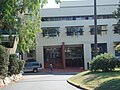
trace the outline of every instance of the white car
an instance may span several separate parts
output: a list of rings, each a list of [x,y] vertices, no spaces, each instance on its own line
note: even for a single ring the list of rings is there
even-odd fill
[[[22,71],[27,72],[33,71],[31,72],[37,72],[41,70],[42,69],[42,65],[37,62],[26,62],[24,68],[25,69]]]

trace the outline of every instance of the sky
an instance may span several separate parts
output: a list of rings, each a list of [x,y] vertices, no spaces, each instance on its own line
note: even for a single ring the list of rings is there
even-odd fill
[[[48,0],[48,4],[45,5],[44,8],[59,8],[59,5],[55,3],[55,0]],[[76,0],[60,0],[63,1],[78,1]]]

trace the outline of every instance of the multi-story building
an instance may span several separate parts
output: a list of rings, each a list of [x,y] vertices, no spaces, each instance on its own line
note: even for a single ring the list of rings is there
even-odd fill
[[[10,30],[12,31],[5,29],[0,29],[0,37],[1,43],[0,44],[6,47],[8,50],[10,54],[15,54],[17,49],[17,45],[19,40],[16,35],[16,30]]]
[[[44,9],[41,10],[42,22],[41,27],[42,25],[42,33],[39,34],[37,38],[36,55],[36,60],[42,63],[43,68],[47,68],[51,62],[53,64],[54,68],[76,67],[83,67],[87,69],[88,62],[93,58],[94,54],[94,5],[94,0],[84,0],[82,1],[65,1],[60,4],[60,8]],[[115,27],[113,26],[115,25],[117,21],[114,17],[113,15],[113,11],[117,10],[118,4],[119,4],[119,0],[97,0],[97,26],[98,34],[97,32],[98,50],[98,54],[103,53],[111,53],[115,55],[120,55],[115,51],[115,47],[120,41],[120,34],[119,30]]]

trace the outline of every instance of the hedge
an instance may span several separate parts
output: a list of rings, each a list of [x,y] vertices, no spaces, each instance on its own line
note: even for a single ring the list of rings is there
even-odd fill
[[[106,53],[105,54],[97,55],[94,59],[93,57],[93,61],[92,59],[90,63],[91,69],[91,71],[96,71],[100,70],[105,71],[110,71],[115,70],[113,69],[117,66],[117,62],[114,55]]]
[[[9,58],[9,61],[10,63],[8,67],[9,67],[9,75],[17,74],[21,73],[21,69],[22,70],[24,65],[24,61],[22,60],[20,60],[18,59],[16,54],[11,54]]]
[[[7,76],[8,75],[8,71],[9,59],[9,52],[8,51],[4,46],[0,45],[0,75],[3,76]]]

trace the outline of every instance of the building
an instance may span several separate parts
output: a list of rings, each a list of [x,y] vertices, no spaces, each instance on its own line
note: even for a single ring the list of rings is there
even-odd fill
[[[42,63],[43,68],[45,68],[49,67],[49,64],[52,63],[55,69],[56,68],[76,67],[84,67],[86,70],[88,66],[88,62],[93,58],[94,52],[93,48],[94,46],[94,7],[93,2],[95,0],[84,0],[82,1],[65,1],[60,4],[60,8],[47,9],[43,9],[41,10],[42,22],[41,27],[42,25],[42,33],[39,34],[37,38],[36,55],[36,60]],[[113,26],[118,22],[114,19],[113,15],[113,11],[115,11],[116,10],[118,6],[119,0],[97,0],[97,22],[98,28],[97,26],[98,32],[98,53],[105,53],[105,52],[114,54],[115,55],[120,55],[115,51],[115,47],[120,41],[120,33],[118,29]]]
[[[17,49],[17,45],[19,40],[16,35],[16,30],[10,30],[4,29],[0,29],[0,35],[1,45],[5,46],[8,50],[10,54],[15,54]]]

